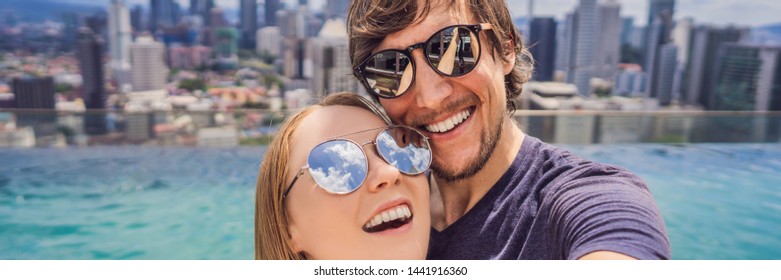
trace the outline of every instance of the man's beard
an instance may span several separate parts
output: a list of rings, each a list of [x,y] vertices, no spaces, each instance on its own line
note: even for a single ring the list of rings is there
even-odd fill
[[[501,134],[501,129],[505,118],[501,117],[494,128],[493,136],[489,133],[488,135],[482,134],[480,140],[480,150],[478,155],[474,162],[473,162],[463,170],[460,172],[450,169],[448,169],[443,165],[436,162],[432,163],[431,169],[437,178],[449,183],[470,178],[483,169],[493,153],[496,147]]]

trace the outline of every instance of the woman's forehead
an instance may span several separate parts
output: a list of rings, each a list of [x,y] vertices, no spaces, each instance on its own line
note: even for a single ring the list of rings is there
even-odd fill
[[[378,116],[371,112],[365,109],[352,106],[346,106],[337,105],[322,107],[306,117],[297,130],[298,134],[293,137],[300,138],[313,147],[322,142],[336,137],[358,141],[359,140],[373,139],[377,132],[371,133],[362,133],[354,134],[355,132],[385,126],[385,122]]]

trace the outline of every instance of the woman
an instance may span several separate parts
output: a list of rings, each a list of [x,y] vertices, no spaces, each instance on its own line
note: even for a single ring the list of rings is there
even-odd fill
[[[354,94],[344,93],[329,96],[319,104],[309,107],[287,119],[269,146],[259,171],[256,194],[255,231],[255,259],[425,259],[430,229],[429,188],[424,174],[431,162],[428,140],[416,130],[408,127],[390,125],[388,119],[370,102]]]

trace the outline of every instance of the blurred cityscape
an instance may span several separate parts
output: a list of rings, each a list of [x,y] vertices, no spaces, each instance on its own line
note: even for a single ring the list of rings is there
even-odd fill
[[[0,10],[0,147],[34,147],[126,144],[221,146],[266,144],[288,112],[313,103],[329,93],[345,91],[367,94],[352,75],[345,19],[350,0],[326,0],[322,9],[312,9],[307,0],[299,0],[293,4],[278,0],[237,0],[238,10],[222,3],[234,1],[190,0],[186,8],[177,0],[149,0],[144,6],[113,0],[89,4],[74,0],[2,0]],[[758,27],[713,25],[675,17],[676,0],[648,0],[647,18],[623,17],[619,0],[579,0],[564,17],[535,16],[533,0],[526,0],[528,14],[514,19],[536,62],[532,81],[526,84],[523,95],[516,102],[518,121],[533,135],[548,141],[565,143],[676,142],[781,142],[781,70],[781,23]]]

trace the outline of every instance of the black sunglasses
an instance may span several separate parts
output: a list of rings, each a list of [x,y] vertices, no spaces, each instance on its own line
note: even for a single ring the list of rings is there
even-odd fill
[[[493,27],[488,23],[448,26],[436,32],[425,42],[414,44],[402,50],[394,49],[383,50],[370,56],[354,68],[355,73],[369,93],[381,98],[396,98],[404,94],[415,81],[415,63],[411,56],[412,51],[419,48],[423,49],[425,59],[429,66],[442,75],[449,77],[456,77],[464,75],[473,70],[479,61],[481,54],[479,32],[483,30],[488,30]]]
[[[315,146],[310,152],[307,158],[307,165],[301,168],[283,194],[283,199],[287,196],[300,176],[308,169],[311,176],[318,185],[326,191],[333,194],[347,194],[356,190],[362,185],[368,174],[368,161],[366,153],[362,147],[368,144],[374,144],[377,152],[384,161],[398,169],[402,174],[413,175],[420,174],[428,170],[432,160],[432,156],[427,137],[417,130],[406,126],[397,125],[370,129],[339,136],[339,137],[383,129],[374,140],[361,145],[349,139],[330,139]]]

